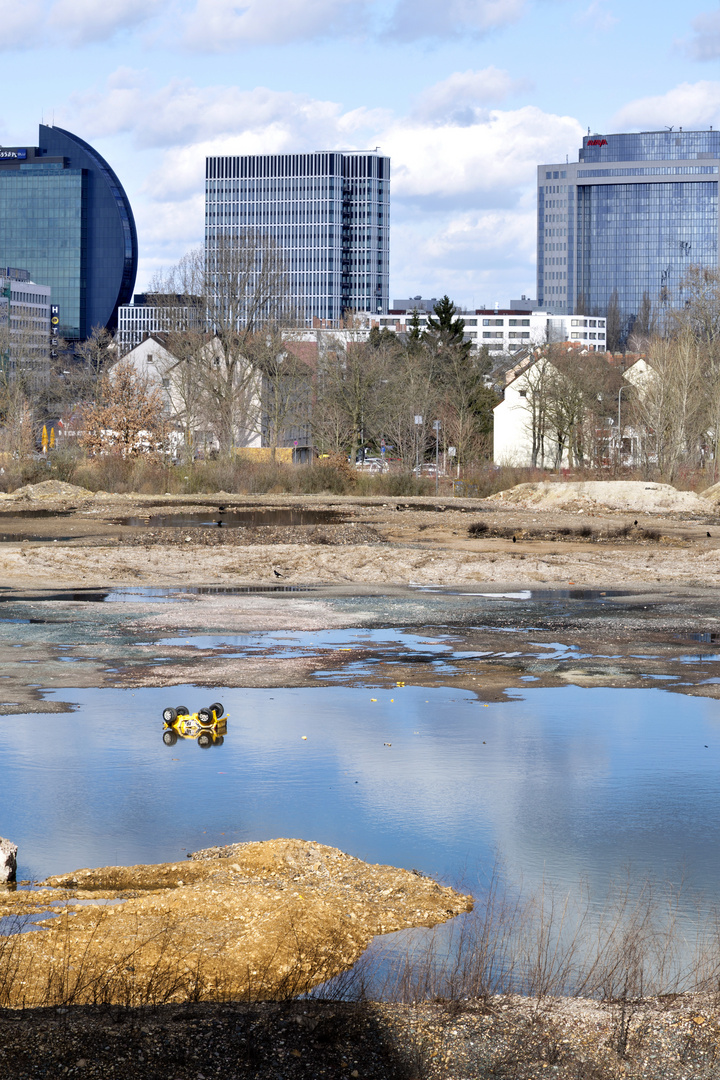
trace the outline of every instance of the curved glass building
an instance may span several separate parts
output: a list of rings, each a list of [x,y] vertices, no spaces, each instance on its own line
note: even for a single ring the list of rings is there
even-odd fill
[[[718,185],[720,174],[720,131],[686,131],[682,129],[605,135],[589,134],[584,138],[578,162],[541,165],[538,169],[538,249],[537,282],[539,305],[557,313],[577,311],[581,304],[587,313],[604,313],[614,293],[626,327],[631,327],[647,296],[657,312],[683,305],[682,281],[690,266],[718,267],[720,224]]]
[[[60,128],[40,125],[38,147],[0,147],[0,265],[23,267],[38,284],[50,286],[59,335],[72,341],[84,340],[97,325],[116,331],[118,306],[129,302],[134,288],[138,258],[137,235],[130,203],[114,171],[98,152],[80,138]]]

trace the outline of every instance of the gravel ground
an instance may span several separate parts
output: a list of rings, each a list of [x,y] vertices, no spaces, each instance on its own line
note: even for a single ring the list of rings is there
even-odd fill
[[[66,1077],[163,1080],[294,1080],[300,1078],[351,1080],[532,1080],[545,1076],[565,1080],[713,1080],[720,1074],[720,1029],[715,1002],[683,998],[672,1001],[598,1005],[574,1000],[495,999],[410,1006],[391,1004],[310,1001],[279,1003],[165,1006],[148,1010],[87,1007],[0,1013],[0,1075],[20,1080],[53,1080]]]

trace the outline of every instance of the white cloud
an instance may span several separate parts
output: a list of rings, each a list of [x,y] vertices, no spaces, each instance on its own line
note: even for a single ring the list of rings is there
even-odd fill
[[[449,0],[442,6],[434,0],[396,0],[395,5],[379,0],[239,0],[196,0],[196,5],[186,20],[185,45],[192,50],[211,51],[229,51],[242,45],[262,43],[273,44],[328,38],[373,38],[391,43],[464,37],[478,38],[519,20],[526,10],[526,0]]]
[[[155,87],[152,74],[122,68],[109,78],[106,86],[72,99],[58,122],[86,138],[123,136],[152,168],[136,181],[136,210],[145,267],[173,261],[202,240],[205,156],[379,147],[392,161],[392,288],[411,288],[409,295],[428,288],[451,290],[460,301],[495,301],[491,293],[528,290],[534,277],[535,183],[537,162],[563,160],[566,153],[581,144],[582,130],[576,119],[547,113],[536,107],[480,109],[481,104],[513,92],[517,86],[506,72],[491,69],[458,73],[428,89],[410,118],[384,110],[345,110],[340,103],[261,87],[247,91],[225,86],[200,87],[185,79]],[[462,126],[456,122],[455,105],[464,99],[476,103],[479,111]],[[122,180],[122,162],[110,157]]]
[[[101,0],[58,0],[51,9],[49,20],[51,26],[77,44],[108,40],[120,31],[134,28],[140,23],[146,21],[167,6],[167,0]]]
[[[720,82],[707,80],[694,83],[682,83],[665,94],[637,99],[620,109],[613,118],[612,125],[620,130],[649,128],[662,129],[667,126],[682,127],[706,127],[710,124],[716,124],[720,118]]]
[[[488,117],[484,107],[493,104],[498,104],[511,95],[528,88],[526,80],[515,80],[505,71],[492,66],[481,70],[454,73],[446,79],[426,89],[418,98],[413,116],[424,121],[446,122],[461,126],[469,126]]]
[[[467,37],[482,37],[494,30],[519,20],[526,10],[525,0],[447,0],[442,5],[435,0],[398,0],[390,21],[389,32],[394,40],[415,40],[432,38]]]
[[[691,24],[695,33],[693,37],[686,43],[687,49],[694,58],[701,60],[712,60],[720,57],[720,10],[701,14],[694,19]]]
[[[12,48],[36,48],[46,42],[41,30],[49,27],[63,42],[78,45],[109,40],[122,30],[133,30],[170,6],[170,0],[102,0],[56,0],[25,0],[21,4],[15,0],[0,0],[0,51]]]
[[[352,137],[354,132],[382,122],[387,113],[383,110],[357,109],[343,113],[340,104],[315,99],[303,94],[275,91],[262,87],[247,91],[225,86],[198,87],[189,80],[174,80],[159,89],[153,89],[151,77],[147,72],[121,69],[109,78],[106,91],[94,89],[72,98],[62,116],[70,117],[92,136],[132,132],[138,146],[156,148],[205,146],[216,139],[233,140],[234,153],[263,152],[254,146],[270,146],[269,152],[282,152],[284,148],[315,147],[326,143],[329,135],[342,141]],[[239,145],[252,145],[253,149],[237,149]],[[223,153],[222,148],[207,152]]]
[[[181,43],[192,52],[230,52],[248,45],[264,44],[274,46],[297,42],[344,38],[396,42],[482,36],[521,18],[528,0],[449,0],[442,8],[432,0],[341,0],[102,0],[25,0],[0,0],[0,48],[35,48],[39,45],[38,27],[49,26],[62,42],[77,45],[108,41],[123,32],[131,34],[158,16],[158,33],[164,42]]]
[[[44,16],[44,5],[42,0],[31,0],[19,5],[16,0],[0,0],[0,51],[21,48],[31,48],[37,45],[37,29]]]
[[[254,43],[281,44],[293,41],[345,36],[361,36],[367,30],[373,0],[239,0],[199,0],[186,22],[185,44],[192,49],[215,51],[228,51],[242,44]]]
[[[487,200],[515,201],[518,191],[528,184],[534,186],[536,166],[538,162],[557,160],[571,147],[581,144],[582,129],[575,119],[548,114],[533,105],[514,110],[492,110],[487,119],[467,127],[426,125],[397,120],[382,134],[382,146],[393,157],[393,193],[404,199],[422,202],[428,209],[434,204],[467,206],[469,198],[477,205],[487,204]]]
[[[605,0],[592,0],[588,7],[577,17],[577,22],[589,26],[596,32],[606,32],[610,30],[620,21],[609,8]]]

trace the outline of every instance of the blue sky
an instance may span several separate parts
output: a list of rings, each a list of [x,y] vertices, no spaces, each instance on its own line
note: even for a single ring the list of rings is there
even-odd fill
[[[31,0],[0,0],[0,46],[5,106],[0,116],[0,145],[33,145],[42,116],[95,144],[117,171],[130,197],[138,226],[141,262],[137,288],[202,240],[205,154],[380,148],[392,158],[391,296],[450,294],[457,302],[474,306],[535,293],[535,165],[576,156],[582,133],[720,125],[720,8],[705,0],[643,2],[633,0],[393,0]]]

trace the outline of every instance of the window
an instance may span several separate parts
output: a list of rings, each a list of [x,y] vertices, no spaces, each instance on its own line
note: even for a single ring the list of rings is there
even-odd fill
[[[504,319],[483,319],[483,326],[504,326]]]
[[[588,325],[591,327],[595,327],[597,324],[596,320],[589,320]]]
[[[489,339],[501,338],[502,340],[503,335],[501,332],[483,332],[482,336],[485,339],[491,338]]]
[[[572,339],[578,339],[582,338],[582,334],[578,332],[574,332],[570,335]]]

